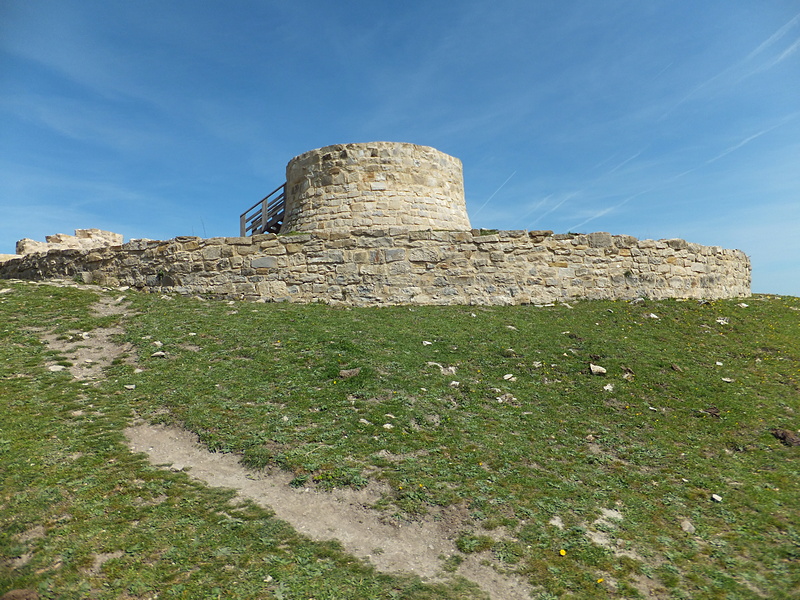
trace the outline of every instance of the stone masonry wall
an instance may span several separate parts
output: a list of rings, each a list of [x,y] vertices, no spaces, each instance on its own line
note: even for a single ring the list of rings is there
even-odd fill
[[[214,238],[180,237],[166,241],[134,240],[125,245],[91,250],[57,250],[24,256],[0,264],[1,278],[35,279],[73,277],[84,282],[110,286],[126,285],[152,292],[172,291],[182,294],[263,301],[321,302],[359,306],[389,304],[465,304],[487,305],[543,303],[573,299],[694,298],[712,299],[750,296],[751,265],[742,251],[697,245],[678,239],[653,241],[605,233],[552,235],[550,231],[441,231],[374,228],[277,236],[270,234],[239,238]]]
[[[46,252],[50,250],[77,249],[90,249],[107,246],[121,245],[123,241],[123,235],[98,229],[75,229],[75,235],[61,234],[46,236],[46,243],[26,238],[18,241],[16,245],[16,251],[19,256],[36,252]]]
[[[470,225],[465,202],[461,161],[432,148],[406,143],[374,142],[361,144],[333,145],[301,154],[288,163],[286,171],[286,206],[282,233],[341,230],[371,227],[470,231]]]

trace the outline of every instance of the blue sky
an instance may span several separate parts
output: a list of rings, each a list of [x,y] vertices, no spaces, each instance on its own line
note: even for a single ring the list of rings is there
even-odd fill
[[[283,182],[286,163],[298,153],[338,142],[400,141],[432,146],[463,160],[468,211],[474,227],[611,233],[658,239],[680,237],[697,243],[743,249],[753,260],[753,291],[800,296],[800,0],[566,0],[244,1],[0,0],[0,253],[13,253],[15,240],[94,227],[111,230],[130,238],[168,239],[179,235],[236,236],[240,213]]]

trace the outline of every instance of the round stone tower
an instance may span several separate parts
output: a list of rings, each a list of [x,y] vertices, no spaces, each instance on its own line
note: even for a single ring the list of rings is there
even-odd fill
[[[471,228],[466,210],[461,161],[433,148],[405,143],[376,142],[369,143],[334,145],[310,151],[293,158],[287,165],[285,215],[281,232],[348,230],[356,228],[377,228],[400,227],[406,229],[467,230]]]

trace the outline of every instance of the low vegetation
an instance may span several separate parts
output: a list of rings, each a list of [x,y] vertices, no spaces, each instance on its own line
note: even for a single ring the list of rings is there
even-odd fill
[[[765,296],[730,301],[588,302],[542,307],[397,307],[352,309],[313,305],[230,303],[124,292],[127,314],[98,317],[89,309],[101,292],[0,281],[0,327],[0,589],[35,588],[43,598],[483,598],[483,592],[458,577],[437,585],[383,573],[348,555],[337,544],[308,541],[264,509],[155,466],[127,449],[122,432],[135,416],[192,430],[211,451],[238,453],[251,469],[277,467],[294,473],[293,485],[328,488],[382,482],[386,491],[374,508],[399,521],[416,519],[439,506],[464,508],[452,557],[443,557],[443,573],[454,570],[465,556],[477,554],[500,571],[519,574],[531,583],[533,598],[790,598],[800,596],[800,513],[797,501],[800,448],[782,443],[771,431],[800,429],[800,298]],[[40,341],[44,331],[65,337],[114,324],[124,328],[117,342],[131,344],[130,359],[118,358],[97,386],[45,367],[66,360]]]

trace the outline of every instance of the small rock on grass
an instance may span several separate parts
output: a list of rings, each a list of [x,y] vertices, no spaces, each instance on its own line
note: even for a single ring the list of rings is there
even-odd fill
[[[685,532],[690,534],[694,534],[696,532],[696,528],[695,527],[688,519],[684,519],[681,523],[681,529]]]
[[[342,378],[350,378],[356,376],[360,373],[361,368],[357,366],[357,368],[341,370],[339,372],[339,376]]]
[[[602,375],[607,373],[607,369],[601,366],[590,363],[590,370],[593,375]]]
[[[517,402],[517,398],[515,398],[512,394],[508,393],[507,393],[500,396],[496,398],[496,399],[498,403],[502,403],[507,402],[512,404]]]

